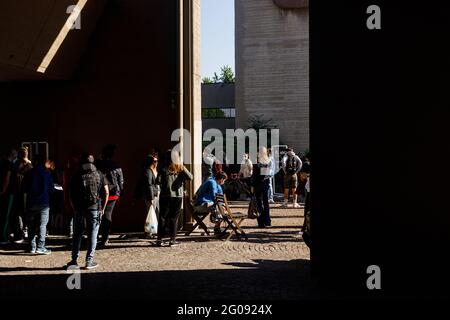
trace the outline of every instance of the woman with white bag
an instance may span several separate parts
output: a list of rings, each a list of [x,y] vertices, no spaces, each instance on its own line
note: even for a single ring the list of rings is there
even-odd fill
[[[158,175],[157,170],[158,160],[156,155],[147,155],[144,166],[144,170],[142,174],[136,191],[135,198],[140,198],[144,200],[145,206],[146,218],[144,226],[144,229],[146,236],[153,236],[157,234],[158,227],[159,203],[159,187],[156,183],[157,175]]]

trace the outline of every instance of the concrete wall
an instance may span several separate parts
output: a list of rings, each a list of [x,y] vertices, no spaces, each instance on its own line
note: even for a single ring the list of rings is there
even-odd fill
[[[235,84],[202,84],[202,108],[235,108]],[[218,129],[225,133],[226,129],[235,129],[235,118],[225,118],[223,119],[202,119],[203,132],[209,129]]]
[[[202,93],[201,91],[202,99],[202,108],[235,108],[235,84],[202,84]]]
[[[291,146],[298,152],[302,152],[309,147],[309,14],[308,9],[281,9],[271,0],[235,0],[236,24],[236,127],[246,128],[248,116],[263,114],[266,119],[273,119],[280,129],[280,142]]]

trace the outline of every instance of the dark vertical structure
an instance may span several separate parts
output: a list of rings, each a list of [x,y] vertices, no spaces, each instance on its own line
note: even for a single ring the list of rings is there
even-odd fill
[[[314,242],[311,253],[314,273],[325,284],[331,285],[337,291],[351,291],[361,297],[448,296],[449,270],[447,255],[450,238],[450,221],[448,201],[448,182],[450,177],[448,147],[450,112],[448,90],[450,83],[450,52],[447,40],[450,34],[450,11],[447,3],[417,5],[407,1],[337,1],[331,2],[311,1],[311,149],[313,156],[312,201]],[[366,286],[367,275],[366,270],[369,265],[380,265],[382,274],[382,292],[369,292]],[[366,26],[367,8],[374,3],[381,7],[382,30],[368,30]]]

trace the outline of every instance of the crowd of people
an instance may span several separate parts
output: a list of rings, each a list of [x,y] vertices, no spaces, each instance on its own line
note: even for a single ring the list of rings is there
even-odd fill
[[[40,155],[33,155],[33,162],[28,159],[28,148],[12,149],[0,161],[0,244],[27,242],[27,251],[32,254],[47,255],[52,253],[46,246],[47,226],[52,211],[65,210],[71,211],[70,233],[72,238],[72,251],[70,260],[65,267],[77,267],[83,235],[87,235],[87,248],[85,268],[92,269],[98,266],[95,260],[95,248],[108,246],[114,210],[124,191],[125,182],[123,170],[114,160],[116,145],[105,145],[98,160],[92,154],[86,153],[71,159],[68,163],[67,169],[61,174],[56,168],[55,162]],[[194,179],[192,175],[183,164],[178,151],[168,150],[160,164],[158,153],[153,152],[146,156],[140,177],[134,189],[133,197],[144,201],[146,216],[153,210],[157,215],[157,234],[155,246],[159,247],[164,245],[175,246],[179,244],[177,240],[178,222],[183,202],[185,182]],[[269,149],[260,147],[255,164],[245,154],[240,169],[241,179],[248,185],[250,192],[256,199],[259,213],[258,226],[264,228],[271,226],[270,203],[274,203],[272,179],[275,174],[275,161]],[[219,161],[206,149],[203,155],[203,183],[194,195],[196,212],[211,213],[211,221],[215,224],[214,233],[219,234],[223,232],[221,228],[222,218],[215,208],[215,200],[218,193],[223,194],[223,186],[228,177]],[[285,190],[283,208],[288,206],[289,193],[293,196],[293,206],[298,208],[297,195],[301,195],[308,199],[310,166],[307,159],[302,160],[290,149],[282,161]]]

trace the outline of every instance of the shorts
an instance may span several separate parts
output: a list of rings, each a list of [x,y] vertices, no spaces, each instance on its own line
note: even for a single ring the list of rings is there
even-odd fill
[[[284,188],[286,189],[290,189],[297,188],[298,183],[298,179],[297,174],[293,173],[295,174],[286,174],[284,177]]]

